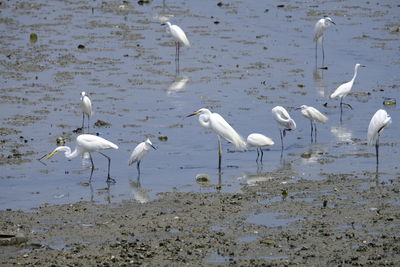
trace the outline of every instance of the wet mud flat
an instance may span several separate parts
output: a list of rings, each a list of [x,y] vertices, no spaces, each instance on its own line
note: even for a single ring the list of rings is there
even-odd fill
[[[0,211],[0,229],[2,233],[18,233],[24,237],[12,245],[1,242],[0,265],[5,266],[24,265],[55,266],[126,266],[131,265],[160,266],[179,266],[183,264],[195,266],[233,264],[244,265],[290,266],[295,264],[321,266],[343,265],[364,266],[399,266],[400,261],[399,210],[397,204],[399,200],[399,177],[384,183],[380,182],[375,173],[330,175],[319,181],[300,179],[294,182],[288,182],[289,173],[282,171],[278,173],[263,173],[253,179],[269,177],[266,181],[246,184],[239,193],[162,193],[159,199],[143,204],[132,201],[106,205],[82,202],[67,205],[40,207],[29,212],[9,211]]]

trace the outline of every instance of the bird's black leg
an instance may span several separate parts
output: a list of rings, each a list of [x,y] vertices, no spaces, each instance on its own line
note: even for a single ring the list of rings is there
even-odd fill
[[[87,120],[88,122],[88,134],[90,131],[90,118],[89,115]]]
[[[315,144],[317,141],[317,125],[318,124],[314,123],[314,138],[315,136],[314,140]]]
[[[310,120],[311,128],[311,143],[313,143],[313,124],[312,120]]]
[[[116,183],[115,179],[111,178],[110,174],[110,170],[111,158],[103,153],[101,152],[97,152],[99,153],[108,159],[108,174],[106,182],[109,183]]]
[[[141,163],[140,159],[137,163],[137,164],[138,178],[140,175],[140,161]]]
[[[91,163],[92,166],[91,171],[89,182],[90,184],[91,182],[92,176],[94,169],[94,165],[91,153],[89,153],[89,156]]]
[[[82,112],[83,116],[82,125],[82,131],[84,134],[84,122],[85,114],[86,113]]]
[[[317,50],[318,44],[318,40],[316,40],[315,51],[315,62],[316,70],[318,65],[317,60],[317,53],[318,55]]]
[[[283,151],[283,146],[284,148],[283,141],[283,137],[285,134],[285,130],[281,131],[280,129],[281,146],[281,151]]]
[[[259,151],[257,146],[256,149],[257,153],[256,164],[258,161],[259,155]]]
[[[261,153],[261,158],[260,162],[262,163],[263,156],[263,152],[261,148],[259,148]]]
[[[218,137],[218,154],[219,160],[218,167],[219,171],[221,171],[221,167],[222,153],[222,147],[220,139]]]

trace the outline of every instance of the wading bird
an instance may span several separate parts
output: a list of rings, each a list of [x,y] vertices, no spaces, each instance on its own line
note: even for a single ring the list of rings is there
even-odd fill
[[[283,129],[279,129],[280,133],[281,143],[281,149],[283,150],[284,145],[283,144],[283,139],[285,136],[287,131],[295,130],[296,128],[296,124],[295,122],[290,116],[286,109],[281,106],[277,106],[272,109],[272,113],[273,117],[279,125],[283,127]]]
[[[317,22],[314,27],[314,40],[316,44],[315,47],[315,55],[316,65],[317,63],[317,51],[318,43],[320,43],[322,48],[322,54],[323,58],[322,61],[322,65],[324,65],[324,43],[323,45],[324,34],[325,30],[332,24],[336,25],[335,24],[334,21],[329,17],[328,16],[324,16],[324,17],[317,21]]]
[[[89,132],[90,122],[89,120],[92,115],[92,106],[91,101],[84,91],[82,92],[81,93],[81,108],[83,116],[82,125],[82,130],[84,133],[84,126],[85,114],[88,118],[88,130]]]
[[[128,164],[129,165],[131,165],[136,162],[137,164],[138,177],[139,175],[140,177],[140,163],[143,157],[148,153],[150,148],[154,148],[152,149],[156,150],[152,143],[148,138],[147,140],[138,144],[133,151],[129,159]]]
[[[354,68],[354,74],[352,79],[348,82],[341,84],[330,96],[331,99],[338,97],[340,98],[340,102],[341,116],[340,118],[342,118],[342,106],[345,105],[346,105],[352,109],[352,106],[343,102],[343,98],[348,95],[348,94],[351,90],[354,83],[355,79],[357,75],[358,69],[360,67],[365,67],[365,66],[358,63],[357,63]]]
[[[379,160],[379,140],[380,134],[383,130],[386,127],[390,125],[392,121],[390,116],[385,110],[381,109],[379,109],[373,116],[369,124],[367,137],[369,145],[373,145],[374,141],[375,142],[376,152],[376,162],[378,166]]]
[[[76,145],[75,149],[71,153],[71,148],[67,146],[59,146],[45,158],[47,159],[51,158],[55,154],[60,151],[64,151],[65,158],[71,159],[76,157],[81,156],[85,153],[89,153],[90,158],[92,166],[91,171],[89,182],[91,182],[92,175],[94,170],[94,165],[91,153],[96,151],[108,159],[108,170],[107,183],[114,182],[116,181],[110,177],[110,167],[111,161],[110,157],[99,151],[101,150],[112,149],[118,149],[118,146],[111,142],[101,137],[95,135],[87,134],[80,134],[76,139]]]
[[[179,71],[179,56],[180,46],[182,45],[190,47],[190,43],[186,36],[186,35],[182,29],[178,26],[177,25],[173,25],[169,22],[168,21],[164,24],[161,25],[167,25],[167,32],[171,34],[174,39],[176,47],[176,53],[175,57],[177,74]]]
[[[247,138],[247,146],[250,147],[256,147],[257,151],[257,155],[256,162],[258,162],[258,160],[260,152],[261,152],[261,157],[260,161],[262,164],[263,154],[262,147],[274,145],[274,143],[272,139],[264,135],[257,133],[251,133]]]
[[[305,105],[300,106],[300,107],[302,115],[310,120],[311,126],[311,143],[313,140],[313,132],[314,130],[315,141],[316,143],[317,133],[317,129],[316,122],[325,123],[328,119],[325,115],[320,112],[320,111],[313,107]]]
[[[202,108],[197,111],[192,113],[187,116],[188,117],[200,114],[199,119],[199,123],[205,128],[213,130],[217,134],[218,138],[218,156],[219,160],[218,167],[220,171],[221,169],[222,147],[220,137],[231,143],[236,147],[242,150],[246,150],[246,144],[242,137],[228,124],[222,116],[217,113],[213,113],[209,110],[205,108]]]

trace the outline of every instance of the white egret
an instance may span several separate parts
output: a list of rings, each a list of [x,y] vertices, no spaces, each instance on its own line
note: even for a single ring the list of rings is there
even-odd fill
[[[335,24],[334,21],[329,17],[328,16],[324,16],[324,17],[317,21],[317,22],[314,27],[314,40],[316,44],[315,47],[315,57],[317,62],[317,51],[318,43],[320,43],[322,48],[322,53],[323,57],[322,64],[324,64],[324,43],[323,45],[324,34],[325,30],[332,24],[336,25]]]
[[[385,110],[381,109],[379,109],[373,116],[369,124],[367,137],[369,145],[373,145],[374,141],[375,142],[376,152],[376,160],[378,166],[379,158],[379,140],[380,134],[383,130],[386,127],[390,125],[392,121],[390,116]]]
[[[99,151],[101,150],[112,149],[118,149],[117,145],[101,137],[95,135],[87,134],[80,134],[76,139],[76,145],[75,149],[71,153],[71,148],[67,146],[59,146],[45,158],[47,159],[51,158],[55,154],[60,151],[64,151],[65,158],[71,159],[76,157],[81,156],[85,153],[89,153],[90,158],[92,166],[91,171],[89,182],[91,180],[94,169],[94,165],[92,157],[90,152],[97,152],[99,153],[108,159],[108,171],[107,182],[115,182],[115,180],[110,177],[110,167],[111,161],[110,157]]]
[[[143,157],[148,153],[150,148],[156,149],[153,145],[151,141],[147,138],[147,140],[138,144],[133,151],[129,159],[128,164],[129,165],[131,165],[136,162],[137,163],[137,167],[138,175],[140,175],[140,163]]]
[[[262,134],[256,133],[251,133],[247,138],[247,146],[250,147],[256,147],[257,151],[257,155],[256,162],[258,162],[259,154],[260,154],[259,151],[261,151],[261,157],[260,161],[262,164],[263,154],[262,147],[274,145],[274,141],[270,138]]]
[[[311,126],[311,140],[313,140],[313,130],[314,132],[315,140],[316,142],[317,133],[317,129],[316,122],[325,123],[328,119],[325,115],[320,112],[320,111],[313,107],[305,105],[301,105],[300,107],[302,115],[310,120]]]
[[[90,122],[89,120],[92,115],[92,106],[91,101],[84,91],[82,92],[81,93],[81,109],[83,114],[82,127],[82,131],[84,131],[84,126],[85,114],[88,118],[88,130],[89,132]]]
[[[234,145],[238,148],[242,150],[246,150],[246,143],[243,139],[225,120],[222,116],[217,113],[213,113],[209,110],[205,108],[202,108],[197,111],[192,113],[187,116],[188,117],[200,114],[199,119],[199,123],[205,128],[213,130],[217,134],[218,138],[218,150],[219,162],[218,167],[220,171],[221,169],[222,147],[220,139],[221,137]]]
[[[168,21],[163,24],[163,25],[167,25],[167,32],[171,34],[174,39],[176,47],[176,55],[175,57],[177,72],[179,72],[179,56],[180,46],[183,45],[189,47],[190,45],[190,43],[185,33],[180,27],[176,25],[173,25]]]
[[[273,117],[279,125],[283,127],[283,129],[278,129],[280,130],[280,134],[282,149],[283,151],[283,139],[286,135],[286,131],[295,130],[296,128],[296,124],[295,122],[290,116],[286,109],[281,106],[277,106],[272,109],[272,113]]]
[[[342,112],[342,108],[343,104],[347,105],[348,106],[352,109],[352,106],[343,102],[343,98],[350,92],[354,83],[355,79],[357,75],[358,69],[360,67],[365,67],[365,66],[358,63],[355,65],[353,78],[348,82],[341,84],[330,96],[331,99],[338,97],[340,98],[340,102],[341,114]]]

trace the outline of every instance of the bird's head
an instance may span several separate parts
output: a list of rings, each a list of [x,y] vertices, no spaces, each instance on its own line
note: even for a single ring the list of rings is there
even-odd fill
[[[187,117],[189,117],[200,114],[209,110],[205,108],[202,108],[186,116]]]
[[[332,23],[332,24],[336,25],[334,21],[329,17],[328,16],[324,16],[325,21],[328,22]]]
[[[367,66],[357,63],[356,66],[356,68],[362,67],[366,67]]]
[[[150,146],[151,147],[155,150],[157,149],[153,146],[153,145],[149,138],[147,138],[146,142],[145,140],[146,145]]]
[[[82,90],[81,95],[83,98],[86,94],[86,92],[84,91],[83,92]]]

